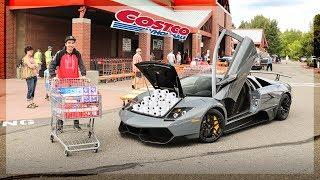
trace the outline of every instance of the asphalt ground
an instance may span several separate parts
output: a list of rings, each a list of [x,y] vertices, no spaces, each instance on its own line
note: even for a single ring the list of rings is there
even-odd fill
[[[293,177],[310,177],[320,169],[313,165],[319,162],[319,157],[313,155],[319,153],[319,137],[320,131],[319,112],[315,109],[319,109],[319,80],[317,74],[315,79],[312,71],[304,69],[300,64],[292,63],[275,65],[275,71],[290,75],[291,79],[281,79],[292,84],[294,98],[290,114],[287,120],[282,122],[273,122],[267,123],[224,136],[218,142],[210,144],[201,144],[196,141],[185,142],[164,146],[151,145],[143,143],[132,137],[121,137],[117,131],[117,127],[120,121],[117,114],[118,109],[107,111],[101,120],[96,122],[96,132],[102,144],[99,153],[86,152],[76,153],[69,157],[63,156],[63,148],[57,143],[51,144],[49,137],[50,130],[47,118],[36,120],[33,126],[23,126],[7,127],[7,134],[1,134],[2,141],[6,137],[6,176],[21,177],[25,174],[35,174],[27,177],[39,177],[38,173],[49,173],[94,174],[108,173],[108,177],[126,174],[242,174],[299,174]],[[269,176],[257,175],[257,177],[273,177]],[[101,176],[89,176],[93,177],[103,177]],[[186,176],[182,175],[180,179]]]

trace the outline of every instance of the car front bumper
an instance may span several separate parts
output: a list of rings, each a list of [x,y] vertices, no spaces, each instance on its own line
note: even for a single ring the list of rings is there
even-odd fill
[[[177,137],[181,137],[186,136],[187,139],[193,135],[197,136],[199,132],[201,120],[196,121],[195,118],[191,118],[187,116],[181,120],[169,121],[162,118],[154,117],[135,113],[128,110],[121,110],[119,114],[121,121],[119,128],[119,133],[129,133],[138,136],[141,141],[150,143],[161,144],[166,144],[170,142]]]
[[[126,124],[123,122],[121,122],[119,126],[119,132],[122,133],[129,133],[139,137],[140,140],[144,142],[158,144],[166,144],[172,141],[174,138],[173,134],[172,134],[168,128],[146,128],[136,127]]]

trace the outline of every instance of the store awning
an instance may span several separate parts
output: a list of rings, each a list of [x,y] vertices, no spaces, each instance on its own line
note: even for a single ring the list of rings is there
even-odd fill
[[[137,1],[127,0],[114,0],[114,1],[119,3],[142,11],[147,12],[156,16],[160,17],[191,27],[196,28],[200,28],[208,19],[211,15],[212,9],[208,6],[201,9],[200,8],[184,10],[174,10],[170,8],[164,6],[160,6],[154,2],[149,0],[141,0]]]
[[[33,8],[52,7],[65,6],[78,5],[83,5],[85,4],[85,0],[43,0],[39,1],[21,0],[9,0],[9,9],[28,9]]]
[[[106,0],[102,1],[92,0],[44,0],[40,1],[18,0],[9,0],[9,9],[28,9],[32,8],[55,7],[64,6],[81,5],[85,5],[112,12],[117,12],[125,8],[131,8],[142,11],[155,18],[159,17],[162,19],[177,23],[181,25],[185,25],[191,29],[198,29],[208,20],[211,15],[212,10],[210,7],[206,7],[194,9],[182,10],[174,10],[165,6],[162,6],[150,0],[141,0],[137,1],[127,0]]]

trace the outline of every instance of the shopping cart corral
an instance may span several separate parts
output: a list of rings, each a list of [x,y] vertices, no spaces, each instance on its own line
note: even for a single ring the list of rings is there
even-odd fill
[[[65,147],[65,155],[67,156],[71,153],[69,152],[92,150],[97,153],[100,146],[100,143],[94,132],[94,124],[96,119],[100,119],[102,114],[101,97],[96,86],[92,85],[88,79],[61,79],[53,78],[51,84],[51,111],[52,115],[51,124],[51,132],[50,139],[52,143],[56,139]],[[78,121],[80,123],[75,123],[74,121]]]

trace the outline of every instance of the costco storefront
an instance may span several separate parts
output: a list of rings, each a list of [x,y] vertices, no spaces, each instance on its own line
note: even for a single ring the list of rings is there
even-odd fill
[[[208,50],[212,51],[219,33],[219,29],[224,28],[231,30],[232,26],[231,17],[228,5],[228,1],[206,2],[209,4],[202,4],[198,6],[184,6],[178,1],[173,2],[164,0],[141,0],[139,3],[125,0],[111,0],[102,2],[94,0],[45,1],[33,2],[31,4],[26,0],[13,0],[5,7],[6,23],[5,21],[6,35],[6,47],[5,60],[0,67],[4,69],[6,73],[6,78],[12,78],[16,77],[16,66],[24,54],[23,50],[26,45],[31,45],[36,49],[41,49],[42,52],[46,51],[48,45],[53,46],[53,53],[63,47],[65,35],[73,34],[77,39],[77,49],[81,52],[87,68],[92,68],[92,61],[96,59],[106,59],[106,63],[119,60],[131,60],[136,48],[140,47],[143,53],[142,56],[144,60],[150,60],[150,55],[154,54],[154,60],[162,61],[166,62],[166,57],[168,53],[172,51],[176,54],[179,50],[183,55],[186,52],[190,58]],[[225,43],[225,49],[223,53],[227,54],[231,54],[232,43],[230,39],[226,38]],[[85,7],[86,11],[81,11],[81,7]]]

